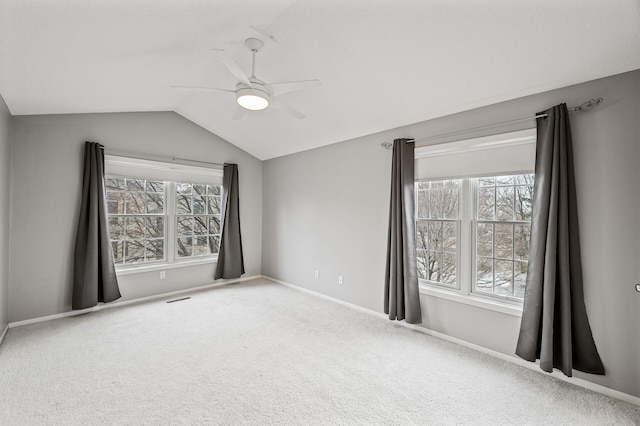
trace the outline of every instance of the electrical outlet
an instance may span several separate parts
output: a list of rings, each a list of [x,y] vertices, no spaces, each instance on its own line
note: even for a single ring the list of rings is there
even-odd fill
[[[165,271],[161,271],[160,274],[160,279],[165,279],[166,277],[166,273]]]
[[[315,270],[314,275],[317,280],[319,277],[319,271],[317,270]]]
[[[338,284],[342,285],[343,283],[343,276],[339,276],[338,279]]]

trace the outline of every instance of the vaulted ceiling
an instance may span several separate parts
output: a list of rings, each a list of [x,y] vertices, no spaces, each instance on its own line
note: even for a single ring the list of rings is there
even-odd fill
[[[297,0],[0,0],[0,92],[13,115],[138,111],[174,111],[259,158],[268,159],[468,109],[640,68],[640,3],[636,0],[457,0]],[[236,106],[233,92],[188,92],[172,89],[171,85],[197,85],[233,89],[237,81],[211,49],[222,49],[250,75],[252,57],[243,42],[248,36],[265,40],[265,48],[257,54],[256,75],[267,82],[320,79],[322,86],[281,95],[280,99],[306,115],[302,121],[273,108],[245,114],[242,120],[232,120]]]

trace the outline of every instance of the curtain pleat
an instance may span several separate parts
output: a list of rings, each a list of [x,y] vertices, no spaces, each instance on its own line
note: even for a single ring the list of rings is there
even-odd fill
[[[564,103],[544,112],[548,116],[537,119],[537,137],[534,194],[529,262],[521,326],[516,351],[517,355],[529,361],[540,359],[540,369],[549,372],[558,367],[566,376],[572,376],[572,369],[595,374],[604,374],[604,369],[595,344],[587,316],[584,300],[576,192],[571,134],[567,107]]]
[[[391,320],[404,320],[408,323],[422,323],[418,283],[415,235],[415,201],[414,178],[414,158],[415,144],[404,139],[395,139],[393,146],[391,188],[387,253],[385,280],[384,311]]]
[[[99,302],[111,302],[121,297],[117,280],[109,236],[105,185],[104,178],[104,154],[102,145],[92,142],[85,142],[84,151],[84,165],[81,206],[77,229],[74,257],[74,274],[72,304],[72,309],[82,309],[94,306]]]
[[[221,238],[217,264],[215,274],[215,279],[224,278],[237,278],[245,273],[240,225],[239,194],[238,168],[236,164],[224,164],[223,179],[221,215]]]

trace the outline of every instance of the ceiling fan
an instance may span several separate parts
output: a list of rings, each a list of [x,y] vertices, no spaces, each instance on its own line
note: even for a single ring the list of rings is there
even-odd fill
[[[305,115],[277,98],[281,94],[303,89],[314,87],[322,85],[318,79],[284,82],[267,84],[255,76],[255,62],[256,54],[263,48],[264,44],[260,39],[248,38],[245,42],[246,47],[252,52],[252,68],[250,78],[245,74],[233,59],[220,49],[213,49],[221,61],[238,80],[234,90],[213,87],[193,86],[173,86],[171,88],[201,91],[221,91],[235,94],[238,107],[233,117],[234,120],[240,119],[245,110],[258,111],[271,107],[280,110],[300,119],[305,119]]]

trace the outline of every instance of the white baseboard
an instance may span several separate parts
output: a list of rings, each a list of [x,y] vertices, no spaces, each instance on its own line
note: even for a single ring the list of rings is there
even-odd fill
[[[173,296],[227,285],[255,279],[262,277],[259,275],[246,277],[218,282],[196,287],[143,297],[105,304],[101,304],[87,309],[70,311],[61,313],[9,323],[7,328],[13,328],[26,325],[68,317],[74,316],[105,309],[115,308],[132,304],[170,297]]]
[[[0,345],[1,345],[7,333],[9,328],[9,324],[7,324],[4,328],[2,332],[1,334],[0,332]]]
[[[627,402],[635,405],[640,406],[640,398],[582,379],[574,377],[568,377],[555,370],[550,374],[539,369],[538,363],[529,362],[515,356],[509,355],[486,348],[421,326],[407,323],[403,321],[397,321],[393,323],[399,325],[424,333],[428,335],[442,339],[474,350],[548,376],[564,381],[589,390]],[[378,312],[347,302],[289,283],[268,276],[262,275],[262,277],[271,281],[314,296],[357,310],[382,319],[389,320],[386,314]]]

